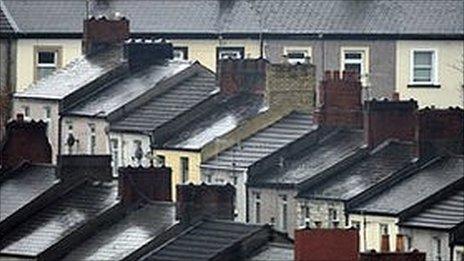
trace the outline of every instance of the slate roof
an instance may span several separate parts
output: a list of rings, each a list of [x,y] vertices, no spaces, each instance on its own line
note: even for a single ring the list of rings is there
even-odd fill
[[[193,65],[193,62],[187,61],[169,61],[165,64],[159,65],[153,65],[140,71],[132,72],[119,81],[105,88],[88,99],[80,103],[66,112],[67,115],[90,116],[107,116],[127,103],[145,93],[151,89],[155,88],[160,81],[174,76],[180,72],[188,68]]]
[[[294,246],[289,244],[269,243],[258,253],[249,259],[252,261],[290,261],[294,260]]]
[[[8,217],[38,197],[59,182],[55,175],[56,171],[55,166],[42,164],[32,165],[28,165],[12,173],[11,173],[7,179],[0,183],[0,222],[4,221]]]
[[[420,34],[424,35],[443,34],[464,34],[464,5],[462,1],[443,0],[439,1],[395,0],[382,0],[360,1],[356,0],[334,1],[284,0],[280,1],[258,0],[251,1],[243,0],[226,1],[220,0],[173,0],[169,1],[123,0],[111,0],[92,6],[91,13],[95,15],[119,12],[131,20],[131,31],[135,33],[181,33],[200,34],[255,33],[262,32],[274,34],[390,34]],[[22,33],[82,33],[82,21],[85,16],[85,4],[81,1],[55,0],[2,0],[12,15]]]
[[[166,142],[163,147],[169,149],[179,149],[198,150],[215,139],[235,129],[246,120],[251,118],[266,110],[267,108],[263,98],[259,96],[249,95],[239,95],[239,96],[224,100],[223,102],[217,104],[210,109],[211,113],[207,116],[193,122],[180,131],[179,135]]]
[[[404,210],[413,206],[430,196],[445,188],[460,179],[463,179],[464,167],[464,159],[460,158],[443,159],[429,166],[379,194],[358,206],[353,210],[357,212],[374,213],[382,213],[386,214],[397,215]]]
[[[154,260],[168,260],[172,261],[177,260],[210,260],[222,252],[227,248],[249,236],[263,229],[263,226],[228,221],[210,220],[206,220],[186,229],[183,233],[167,242],[163,247],[152,252],[146,256],[145,261]]]
[[[393,174],[407,166],[413,159],[412,147],[408,145],[395,142],[389,142],[385,147],[366,158],[345,169],[325,182],[300,193],[299,197],[312,199],[313,198],[321,199],[338,200],[344,201],[349,200],[382,181],[392,176]]]
[[[60,241],[91,219],[99,215],[104,211],[117,203],[117,184],[107,184],[95,185],[85,182],[38,212],[33,215],[26,221],[16,227],[0,239],[0,254],[11,254],[31,256],[37,256],[48,248]]]
[[[312,115],[306,113],[292,112],[275,123],[259,131],[253,135],[203,163],[201,167],[208,168],[232,168],[245,169],[261,159],[269,155],[309,133],[315,130],[318,126],[314,123]]]
[[[281,168],[277,166],[271,169],[267,169],[260,173],[256,173],[253,177],[250,186],[256,186],[270,184],[290,184],[295,185],[311,178],[357,152],[364,143],[362,131],[352,130],[336,130],[329,133],[318,142],[309,146],[296,157],[285,162],[285,166]]]
[[[72,61],[63,68],[56,71],[51,75],[42,79],[28,87],[26,90],[14,94],[14,97],[23,98],[31,98],[54,99],[59,100],[64,98],[80,88],[88,84],[115,69],[123,64],[122,52],[121,48],[113,48],[90,56],[78,58]],[[78,1],[69,1],[73,3]]]
[[[143,246],[151,240],[159,235],[175,223],[175,208],[174,204],[168,203],[156,203],[152,205],[146,205],[130,213],[118,222],[98,231],[90,238],[79,245],[65,257],[62,259],[71,261],[78,260],[122,260],[135,251]]]
[[[111,130],[134,131],[152,131],[185,112],[216,94],[218,89],[214,74],[206,69],[201,69],[197,74],[185,80],[161,94],[154,97],[150,100],[136,109],[128,113],[120,119],[113,122],[111,125]],[[99,103],[92,103],[95,109],[99,108]],[[127,98],[127,93],[121,93],[123,99]],[[179,69],[185,67],[179,64]],[[171,75],[178,71],[177,68]],[[182,63],[188,64],[186,61]]]
[[[3,33],[13,33],[16,31],[15,28],[15,24],[8,12],[8,11],[4,5],[3,2],[0,1],[0,34]]]
[[[451,195],[442,200],[441,200],[426,208],[421,212],[408,218],[405,220],[400,222],[401,226],[415,227],[447,230],[453,228],[458,225],[464,222],[464,190],[461,188]]]

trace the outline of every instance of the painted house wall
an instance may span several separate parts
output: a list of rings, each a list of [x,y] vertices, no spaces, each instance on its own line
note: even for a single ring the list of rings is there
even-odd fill
[[[70,154],[69,148],[66,144],[70,131],[77,141],[72,148],[72,154],[90,154],[90,139],[91,133],[89,124],[95,124],[96,144],[94,154],[97,155],[107,155],[110,153],[109,148],[108,123],[105,119],[93,118],[68,116],[63,118],[61,122],[62,126],[61,138],[62,140],[62,146],[61,150],[62,154]],[[68,129],[71,124],[72,126],[72,130]]]
[[[175,201],[176,197],[176,184],[182,184],[181,167],[181,157],[187,157],[189,170],[188,175],[188,179],[187,183],[192,183],[197,184],[201,183],[200,167],[201,161],[201,154],[198,152],[181,151],[165,150],[155,150],[153,155],[160,155],[165,157],[165,165],[172,168],[172,197]]]
[[[297,218],[299,223],[303,217],[300,210],[303,205],[309,206],[310,216],[310,228],[316,227],[316,222],[319,222],[322,228],[333,228],[334,226],[333,222],[329,215],[329,210],[333,209],[337,211],[338,223],[337,227],[341,228],[345,227],[346,219],[345,214],[345,208],[344,203],[340,201],[330,200],[318,200],[320,199],[305,200],[299,199],[297,205],[298,213]]]
[[[35,68],[34,61],[34,46],[47,47],[61,47],[62,52],[61,56],[62,60],[61,66],[63,67],[72,60],[81,56],[82,52],[82,43],[81,39],[18,39],[17,44],[16,61],[17,59],[16,74],[17,77],[16,82],[16,91],[24,91],[30,84],[34,82],[34,72]]]
[[[388,225],[389,236],[390,242],[390,249],[394,250],[396,246],[396,236],[399,232],[399,227],[396,225],[399,219],[395,217],[385,216],[365,215],[351,214],[349,216],[349,225],[352,227],[354,222],[359,222],[360,226],[360,251],[368,251],[374,249],[378,252],[381,247],[381,235],[380,224]]]
[[[435,105],[434,106],[442,108],[447,108],[450,106],[464,106],[463,86],[464,82],[464,41],[398,41],[396,45],[396,54],[397,58],[396,89],[400,94],[400,98],[408,99],[411,98],[417,99],[420,107]],[[438,76],[437,83],[440,84],[440,88],[428,88],[424,87],[420,88],[416,87],[414,88],[408,87],[411,76],[411,51],[414,49],[422,49],[436,50],[437,54],[437,64],[438,68],[437,75]]]
[[[422,252],[426,252],[426,260],[437,260],[435,255],[434,244],[434,239],[439,238],[441,242],[441,260],[450,260],[449,235],[446,231],[434,230],[415,228],[401,228],[401,233],[411,238],[412,248],[415,248]],[[458,260],[455,254],[454,260]]]
[[[150,159],[151,158],[146,155],[150,153],[150,137],[147,135],[133,133],[115,132],[110,132],[109,137],[110,141],[114,139],[117,140],[118,149],[117,147],[118,155],[118,160],[117,158],[118,165],[117,167],[137,166],[141,165],[147,167],[151,164]],[[135,152],[137,148],[136,141],[141,141],[141,146],[144,156],[139,164],[138,160],[135,157]],[[112,145],[110,145],[109,152],[114,157],[113,151],[114,149]]]

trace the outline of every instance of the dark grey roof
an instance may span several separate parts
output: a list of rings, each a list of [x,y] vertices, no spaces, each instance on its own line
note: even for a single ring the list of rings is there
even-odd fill
[[[0,183],[0,222],[1,222],[20,209],[38,197],[59,182],[55,175],[56,169],[53,165],[28,165],[10,174],[7,180]]]
[[[107,184],[95,185],[85,182],[46,207],[33,215],[26,221],[16,227],[0,239],[0,254],[11,254],[31,256],[35,256],[41,253],[45,250],[64,238],[89,220],[97,216],[110,207],[117,203],[117,184]]]
[[[131,31],[137,33],[200,33],[204,34],[231,33],[254,33],[261,32],[279,34],[291,33],[300,34],[415,34],[429,35],[434,34],[464,34],[464,6],[462,1],[445,0],[437,1],[396,0],[382,0],[360,1],[356,0],[334,1],[283,0],[279,1],[259,0],[250,1],[246,0],[225,1],[221,0],[173,0],[169,1],[123,0],[111,0],[95,6],[91,11],[95,14],[119,12],[131,20]],[[85,1],[53,0],[2,0],[18,25],[20,32],[29,33],[82,33],[82,20],[85,16]]]
[[[289,261],[294,260],[294,246],[289,244],[269,243],[261,250],[261,251],[249,259],[252,261]]]
[[[112,48],[110,49],[91,56],[78,58],[72,61],[62,69],[58,70],[51,75],[42,79],[35,83],[25,90],[14,94],[14,97],[25,98],[29,98],[62,99],[84,86],[122,65],[123,61],[121,48]],[[73,3],[78,1],[69,1]],[[51,15],[49,12],[47,17]]]
[[[362,131],[352,130],[336,130],[331,132],[316,143],[307,148],[296,157],[285,162],[285,168],[275,167],[271,169],[267,169],[260,173],[256,173],[252,180],[252,185],[277,184],[297,184],[315,176],[324,170],[329,168],[334,165],[357,152],[363,144],[363,135]]]
[[[150,253],[144,260],[168,260],[172,261],[177,260],[210,260],[227,248],[249,236],[263,229],[263,226],[226,221],[212,220],[203,221],[187,229],[181,234],[166,243],[166,245]]]
[[[309,133],[315,130],[318,126],[313,122],[313,118],[311,114],[297,112],[293,112],[275,123],[263,129],[246,139],[226,150],[202,164],[202,167],[209,168],[232,168],[243,169],[248,167],[263,158],[269,155]]]
[[[448,197],[426,208],[421,212],[415,215],[408,218],[399,224],[403,226],[437,229],[442,229],[447,230],[452,228],[464,222],[464,190],[461,188],[454,193]]]
[[[217,138],[231,131],[236,128],[246,120],[253,117],[267,109],[263,98],[259,96],[249,95],[239,95],[238,97],[234,97],[217,104],[211,109],[211,113],[207,116],[193,122],[180,131],[179,135],[178,135],[167,142],[163,147],[167,148],[182,149],[200,149],[207,144]]]
[[[413,160],[413,155],[411,146],[394,142],[391,142],[380,150],[342,171],[325,182],[307,190],[299,195],[304,198],[317,198],[337,200],[349,200],[382,181],[392,176],[393,174],[407,166]]]
[[[3,33],[12,33],[16,31],[15,24],[10,15],[8,11],[4,5],[4,3],[0,1],[0,34]]]
[[[147,205],[132,212],[116,223],[96,232],[92,237],[85,241],[68,254],[64,259],[72,261],[77,260],[121,260],[143,246],[151,240],[159,235],[175,223],[175,206],[171,203],[157,203],[153,205]]]
[[[430,196],[438,192],[453,183],[463,178],[464,168],[464,159],[456,158],[444,159],[422,170],[372,198],[358,206],[353,210],[375,213],[383,213],[396,215],[420,202]]]
[[[151,89],[155,88],[160,81],[172,77],[191,66],[194,63],[187,61],[169,61],[162,65],[153,65],[140,71],[132,72],[121,80],[105,88],[88,99],[74,107],[66,112],[68,115],[91,116],[107,116],[130,101],[138,97]]]
[[[215,78],[213,73],[203,68],[195,75],[185,80],[161,94],[154,97],[143,105],[132,111],[120,119],[111,124],[111,130],[136,131],[151,131],[166,123],[171,120],[214,95],[218,89]],[[185,68],[185,64],[190,64],[185,62],[179,64],[176,70],[171,73],[171,75],[180,71],[177,69]],[[98,103],[93,103],[96,109],[100,108]],[[121,95],[127,98],[127,93],[121,93]]]

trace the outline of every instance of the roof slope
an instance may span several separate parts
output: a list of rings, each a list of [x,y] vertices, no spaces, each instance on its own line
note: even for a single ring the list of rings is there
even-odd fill
[[[111,124],[111,130],[142,131],[151,131],[157,128],[163,124],[171,120],[214,95],[217,88],[214,74],[202,68],[197,74],[172,87],[165,92],[152,98],[152,99]],[[99,108],[99,103],[94,103],[95,108]],[[125,92],[120,95],[126,96]]]
[[[456,158],[444,159],[422,170],[372,198],[358,206],[353,210],[358,211],[378,213],[392,214],[396,215],[410,207],[411,207],[455,182],[463,178],[464,168],[464,159]]]
[[[0,183],[0,222],[1,222],[45,192],[59,182],[55,175],[56,169],[54,166],[48,165],[38,165],[28,165],[24,170],[23,168],[13,173],[8,178],[8,179]]]
[[[437,1],[395,0],[382,0],[360,1],[356,0],[332,1],[284,0],[279,1],[259,0],[250,1],[246,0],[225,1],[221,0],[173,0],[169,1],[123,0],[112,0],[93,5],[91,13],[95,15],[119,12],[131,20],[131,31],[137,33],[200,33],[204,34],[251,33],[262,32],[276,34],[284,34],[288,33],[303,34],[418,34],[426,35],[441,34],[464,34],[464,5],[462,1],[445,0]],[[82,33],[82,21],[85,16],[85,4],[80,1],[56,0],[2,0],[23,33]]]
[[[15,254],[20,255],[35,256],[41,253],[48,248],[64,238],[83,224],[102,213],[103,211],[117,203],[117,188],[116,184],[111,184],[93,185],[86,182],[33,215],[26,221],[16,227],[0,239],[0,254]]]
[[[246,168],[263,158],[269,155],[294,141],[315,130],[318,126],[314,123],[312,115],[305,113],[293,112],[278,121],[228,149],[220,153],[216,156],[204,163],[201,167],[210,168]]]
[[[175,205],[159,203],[154,205],[147,205],[132,212],[116,223],[106,228],[96,232],[96,234],[78,246],[65,257],[64,260],[122,260],[133,252],[141,247],[150,240],[163,232],[168,228],[175,223]]]
[[[343,170],[338,174],[334,176],[327,181],[303,192],[299,195],[304,198],[319,198],[337,200],[349,200],[378,183],[386,179],[409,164],[413,158],[413,155],[411,146],[394,142],[391,142],[380,150],[348,168]]]
[[[211,113],[206,117],[194,121],[181,131],[180,134],[165,143],[163,147],[177,149],[200,149],[207,144],[217,138],[231,131],[240,125],[244,121],[255,116],[267,108],[263,98],[259,96],[249,95],[240,95],[217,104],[211,109]]]
[[[0,1],[0,34],[5,33],[13,33],[16,31],[14,27],[14,21],[12,21],[12,20],[8,12],[8,11],[4,5],[3,2]]]
[[[180,72],[192,66],[192,62],[186,61],[169,61],[165,64],[159,65],[153,65],[140,71],[132,72],[121,80],[105,88],[101,91],[95,94],[84,102],[80,102],[77,106],[70,109],[66,113],[71,115],[88,116],[107,116],[130,101],[138,97],[154,87],[161,81],[174,76]]]
[[[275,167],[273,170],[265,170],[265,173],[257,173],[253,179],[252,185],[277,184],[296,184],[309,179],[315,176],[322,171],[338,163],[347,157],[356,153],[363,144],[363,136],[362,131],[337,130],[324,137],[317,143],[312,145],[299,154],[298,158],[292,159],[285,163],[286,167],[283,169]]]
[[[262,230],[263,226],[226,221],[212,220],[204,221],[186,230],[180,235],[174,238],[161,248],[154,251],[148,255],[144,260],[172,260],[209,260],[219,254],[227,248],[256,232]]]
[[[464,222],[464,191],[462,188],[454,193],[448,197],[431,205],[421,212],[399,223],[404,226],[441,229],[448,230]]]
[[[294,260],[294,246],[289,244],[268,243],[261,251],[249,259],[252,261],[290,261]]]

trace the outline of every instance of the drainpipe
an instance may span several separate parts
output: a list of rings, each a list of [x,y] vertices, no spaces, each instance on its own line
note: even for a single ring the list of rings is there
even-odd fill
[[[367,251],[367,239],[366,241],[367,235],[367,220],[365,215],[363,211],[361,211],[361,214],[363,218],[363,241],[364,251]]]

